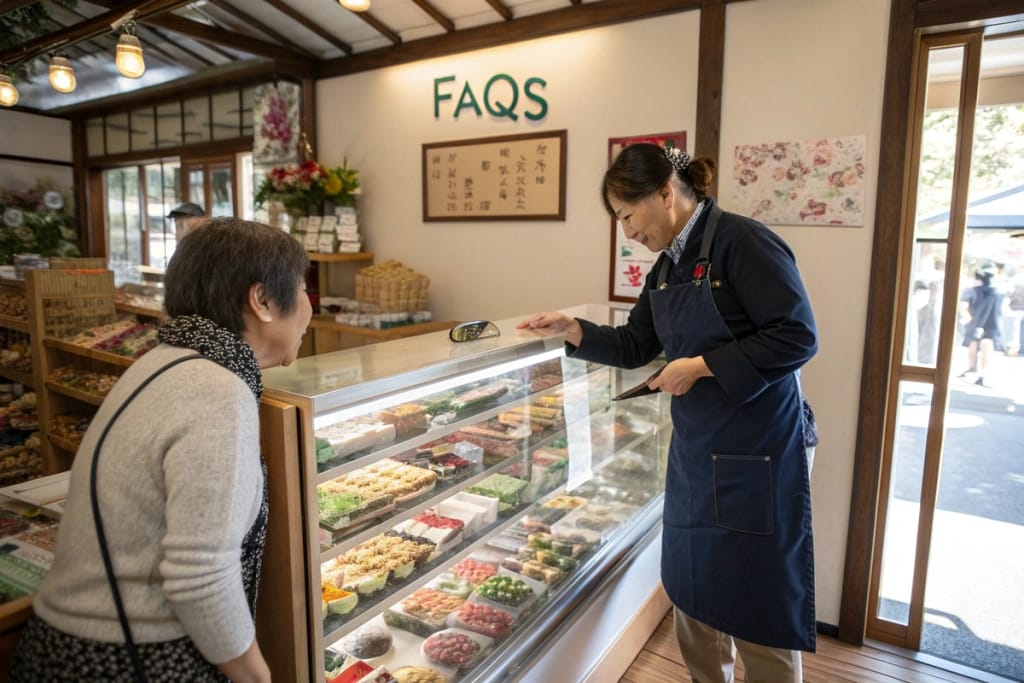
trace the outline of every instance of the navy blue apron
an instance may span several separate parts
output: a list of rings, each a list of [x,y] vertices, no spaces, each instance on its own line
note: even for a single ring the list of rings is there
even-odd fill
[[[741,405],[728,397],[714,378],[700,378],[686,395],[672,397],[671,411],[674,429],[667,470],[663,536],[662,581],[673,603],[686,614],[727,634],[762,645],[793,650],[815,651],[814,583],[809,480],[803,437],[800,391],[795,373],[767,387],[761,394]],[[654,322],[668,361],[700,355],[735,340],[713,301],[712,288],[721,285],[722,271],[709,261],[710,247],[721,211],[715,203],[710,211],[696,267],[691,274],[679,266],[664,267],[650,296]]]

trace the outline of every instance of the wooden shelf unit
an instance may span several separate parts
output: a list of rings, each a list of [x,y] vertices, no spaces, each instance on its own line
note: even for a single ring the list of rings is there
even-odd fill
[[[28,303],[26,298],[26,308],[24,316],[0,315],[0,327],[12,331],[27,335],[31,335],[31,325],[29,316]],[[33,370],[28,370],[5,366],[0,366],[0,377],[22,384],[31,389],[36,386],[36,377],[33,364]],[[23,280],[16,280],[0,278],[0,292],[12,296],[25,298],[25,284]],[[29,341],[30,349],[34,340],[30,336]]]
[[[87,416],[94,413],[98,404],[92,399],[85,399],[70,392],[51,389],[54,383],[47,380],[52,370],[65,365],[117,374],[130,364],[130,360],[114,355],[76,346],[62,340],[92,327],[112,323],[117,317],[114,302],[114,280],[111,270],[46,270],[28,271],[26,279],[26,292],[32,325],[33,355],[44,474],[53,474],[70,469],[76,449],[73,443],[49,433],[50,424],[56,416],[66,414]]]
[[[300,355],[305,356],[322,354],[344,349],[448,329],[456,323],[452,321],[434,321],[384,329],[379,329],[349,325],[337,322],[331,314],[317,314],[311,321]],[[319,296],[340,296],[353,298],[355,290],[354,278],[357,268],[342,268],[341,265],[356,265],[360,268],[372,264],[375,256],[372,252],[346,253],[321,253],[309,252],[310,261],[317,265]]]

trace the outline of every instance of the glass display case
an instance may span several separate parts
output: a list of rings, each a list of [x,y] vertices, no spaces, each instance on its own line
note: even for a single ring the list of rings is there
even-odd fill
[[[617,401],[612,397],[643,381],[658,365],[626,371],[565,357],[562,337],[515,330],[515,320],[498,322],[501,336],[456,344],[443,332],[312,357],[265,373],[265,397],[298,407],[311,681],[418,681],[499,680],[527,659],[643,535],[659,523],[665,461],[671,430],[667,395],[655,394]],[[590,320],[608,311],[586,311]]]

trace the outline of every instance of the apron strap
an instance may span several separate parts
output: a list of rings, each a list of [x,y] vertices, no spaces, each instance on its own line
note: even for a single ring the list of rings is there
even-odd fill
[[[711,207],[706,227],[703,236],[699,258],[700,260],[708,261],[712,242],[718,225],[718,221],[722,214],[722,212],[716,202]]]
[[[703,263],[709,263],[709,256],[712,242],[717,228],[718,222],[722,212],[716,202],[711,207],[701,244],[700,254],[698,260],[698,264]],[[667,285],[667,281],[673,265],[671,258],[666,254],[661,255],[661,262],[659,266],[656,289],[664,289]],[[706,269],[709,273],[710,268]]]

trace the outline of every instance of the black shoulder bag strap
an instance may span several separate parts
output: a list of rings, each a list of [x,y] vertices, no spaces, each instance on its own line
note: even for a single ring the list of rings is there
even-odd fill
[[[100,434],[93,452],[90,474],[90,496],[97,537],[107,577],[113,596],[119,619],[129,652],[137,681],[143,683],[147,680],[145,671],[132,635],[115,576],[100,513],[97,492],[97,468],[99,454],[111,427],[126,408],[137,396],[144,389],[159,376],[176,365],[191,360],[205,357],[200,354],[190,354],[172,361],[155,371],[138,386],[117,409]]]
[[[694,279],[698,284],[702,278],[710,276],[710,249],[722,211],[716,202],[711,207],[701,244],[700,254],[694,272]],[[673,265],[672,259],[666,255],[662,255],[662,261],[659,268],[657,282],[657,289],[663,289],[668,286],[667,281]]]

